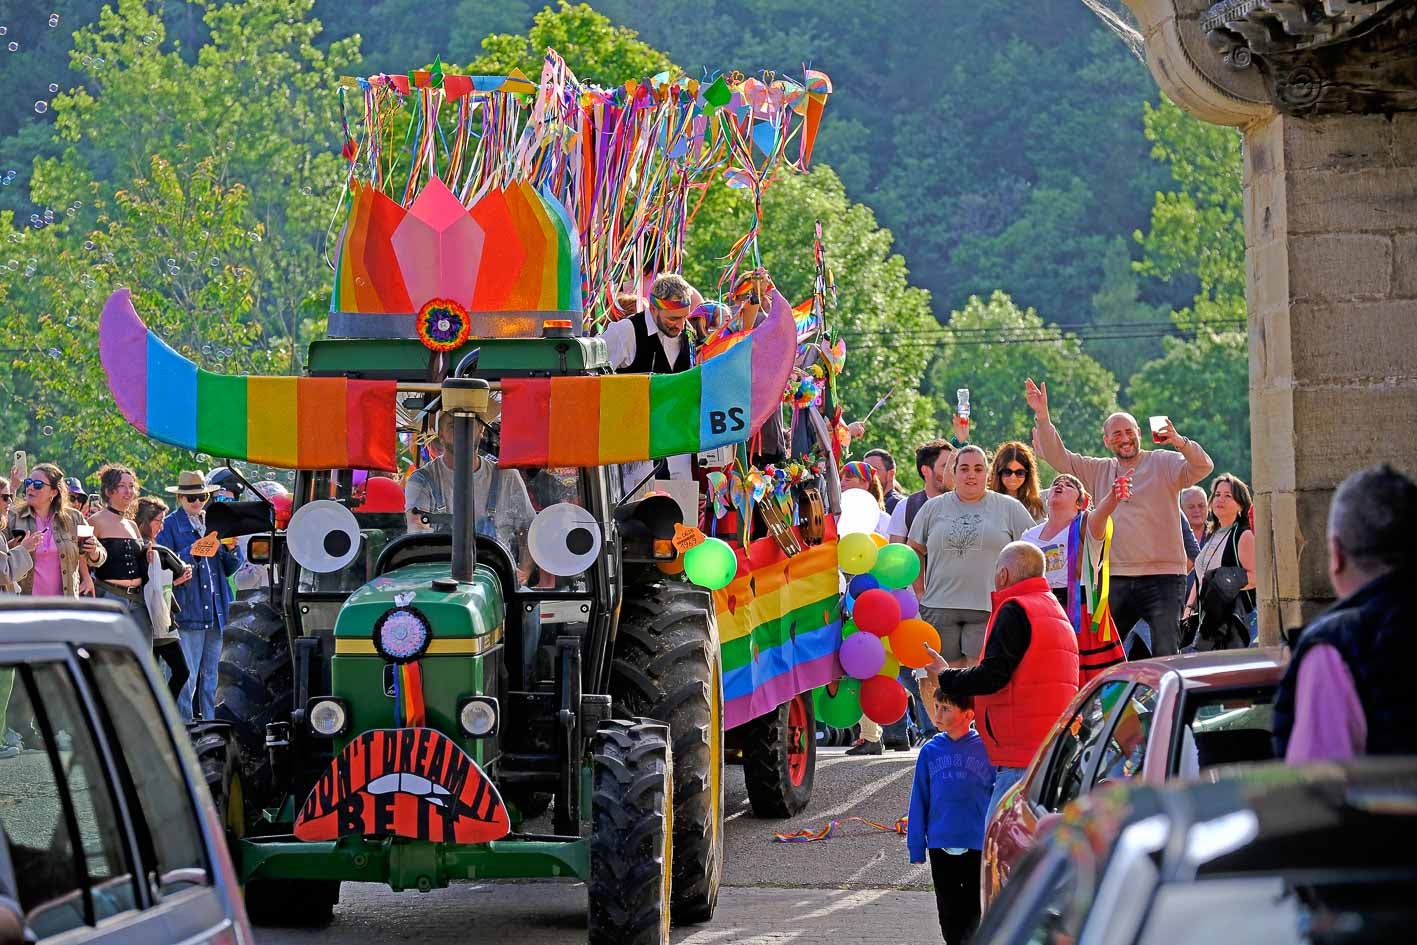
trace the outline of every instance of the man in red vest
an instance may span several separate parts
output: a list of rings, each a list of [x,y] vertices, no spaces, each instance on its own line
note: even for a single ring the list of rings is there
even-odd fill
[[[926,689],[933,689],[934,676],[948,692],[975,696],[976,728],[996,769],[996,782],[989,810],[990,816],[1005,792],[1019,781],[1052,725],[1062,715],[1078,690],[1079,658],[1076,635],[1065,613],[1045,579],[1045,559],[1040,549],[1028,542],[1018,541],[1005,545],[997,558],[992,612],[985,633],[982,657],[977,666],[952,670],[942,656],[931,649],[932,662],[922,671]],[[934,693],[923,693],[928,701]]]

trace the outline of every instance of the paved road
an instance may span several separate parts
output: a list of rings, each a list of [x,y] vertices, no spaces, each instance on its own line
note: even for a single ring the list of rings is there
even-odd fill
[[[938,941],[940,935],[926,866],[910,866],[902,837],[847,823],[833,840],[810,845],[774,842],[773,832],[823,827],[829,819],[862,816],[885,824],[905,813],[916,752],[889,752],[877,758],[848,758],[838,748],[819,751],[815,797],[805,814],[788,821],[756,821],[749,812],[740,768],[727,768],[727,863],[716,918],[706,925],[675,930],[673,940],[684,945],[820,945],[892,945]],[[333,925],[321,930],[258,929],[259,945],[301,945],[356,942],[377,945],[412,942],[422,945],[504,942],[525,945],[571,945],[584,942],[585,887],[578,883],[536,882],[466,882],[426,894],[392,893],[384,886],[346,883]]]

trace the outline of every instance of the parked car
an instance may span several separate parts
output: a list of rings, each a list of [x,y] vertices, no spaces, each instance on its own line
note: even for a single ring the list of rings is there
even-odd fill
[[[1049,824],[984,918],[973,945],[1181,945],[1188,942],[1209,945],[1393,945],[1411,943],[1417,911],[1417,758],[1368,758],[1345,763],[1292,767],[1276,762],[1204,771],[1200,781],[1158,788],[1133,782],[1111,785],[1073,802],[1060,819]]]
[[[1066,804],[1108,781],[1135,780],[1158,785],[1171,778],[1192,776],[1213,765],[1271,759],[1272,701],[1283,670],[1279,647],[1202,653],[1124,663],[1109,670],[1084,687],[1048,735],[1021,782],[1005,795],[987,827],[982,862],[984,904],[986,908],[1008,877],[1012,867],[1032,844],[1041,820],[1060,812]]]
[[[62,938],[63,943],[247,945],[253,941],[221,828],[191,746],[149,653],[150,644],[118,605],[112,603],[10,597],[0,600],[0,838],[0,945]]]

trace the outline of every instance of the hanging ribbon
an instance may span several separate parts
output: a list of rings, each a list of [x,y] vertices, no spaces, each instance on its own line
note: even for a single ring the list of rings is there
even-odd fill
[[[1094,630],[1099,632],[1100,639],[1106,642],[1116,638],[1116,628],[1110,612],[1110,547],[1113,535],[1113,523],[1110,516],[1106,526],[1102,552],[1102,559],[1100,595],[1093,614],[1092,625]]]
[[[1082,616],[1084,611],[1081,576],[1083,564],[1082,534],[1083,536],[1088,512],[1084,511],[1075,517],[1069,528],[1067,542],[1067,577],[1066,582],[1068,607],[1067,614],[1076,634],[1081,634],[1083,626]]]
[[[907,828],[907,817],[903,816],[890,825],[882,824],[856,815],[842,819],[833,819],[820,831],[804,829],[789,833],[774,833],[775,841],[789,843],[810,843],[823,841],[831,838],[837,834],[846,823],[856,822],[864,824],[879,831],[905,836]]]
[[[426,706],[424,696],[421,666],[417,660],[407,663],[397,664],[394,674],[394,695],[396,723],[398,727],[424,727],[426,723]]]

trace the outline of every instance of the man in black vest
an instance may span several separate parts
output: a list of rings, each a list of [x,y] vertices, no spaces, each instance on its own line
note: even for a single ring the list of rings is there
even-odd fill
[[[697,293],[680,275],[668,274],[657,277],[652,285],[648,310],[621,319],[608,326],[603,335],[608,347],[612,366],[617,373],[680,373],[694,364],[694,345],[686,326]]]
[[[1385,463],[1350,475],[1334,493],[1328,519],[1329,577],[1339,600],[1311,622],[1301,634],[1276,696],[1273,724],[1276,754],[1292,763],[1341,759],[1360,755],[1417,754],[1417,692],[1411,683],[1411,668],[1417,661],[1417,556],[1412,539],[1417,530],[1417,484]]]

